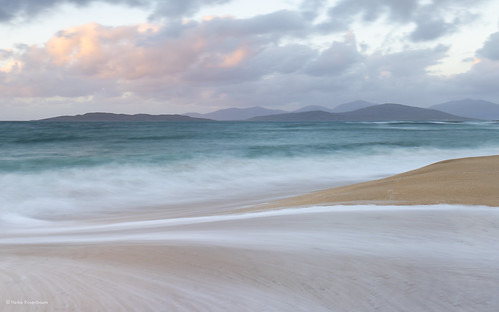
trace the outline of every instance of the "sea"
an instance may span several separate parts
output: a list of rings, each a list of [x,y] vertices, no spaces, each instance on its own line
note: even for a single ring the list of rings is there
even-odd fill
[[[499,123],[493,122],[223,122],[32,122],[0,122],[0,224],[13,224],[58,219],[76,219],[90,216],[97,217],[146,210],[173,212],[179,215],[189,215],[191,210],[203,211],[208,214],[221,207],[254,205],[275,199],[348,184],[381,178],[418,168],[445,159],[499,154]]]

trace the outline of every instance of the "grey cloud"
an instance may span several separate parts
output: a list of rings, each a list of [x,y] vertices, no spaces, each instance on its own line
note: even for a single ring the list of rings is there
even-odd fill
[[[324,63],[329,66],[329,71],[317,72],[304,71],[295,72],[291,75],[276,75],[271,79],[266,79],[264,83],[252,83],[254,91],[248,93],[246,101],[256,101],[270,105],[284,105],[294,102],[298,102],[302,105],[316,104],[321,105],[329,105],[364,98],[376,102],[383,102],[390,101],[416,105],[423,105],[433,99],[446,99],[444,93],[449,90],[446,79],[427,75],[426,68],[437,63],[446,54],[447,48],[442,45],[432,49],[424,49],[400,52],[386,55],[361,55],[357,53],[352,45],[346,41],[333,43],[329,49],[318,55],[313,60],[315,67],[326,58],[331,61],[329,54],[333,52],[347,58],[344,67],[338,62]],[[272,98],[275,93],[279,94],[279,98]],[[266,100],[267,97],[273,100]]]
[[[303,16],[297,12],[284,10],[245,19],[218,18],[200,23],[195,21],[187,25],[182,25],[182,29],[174,25],[167,26],[160,36],[164,36],[168,40],[172,40],[170,28],[176,30],[174,33],[177,38],[189,38],[196,41],[200,37],[204,44],[203,50],[197,59],[182,76],[185,80],[201,82],[215,81],[233,84],[260,79],[261,77],[279,73],[292,73],[302,70],[309,61],[316,58],[318,52],[313,49],[299,44],[280,45],[281,39],[286,36],[301,36],[310,25],[304,21]],[[244,56],[237,66],[218,66],[229,56],[238,50],[243,51]]]
[[[306,46],[297,44],[292,44],[282,47],[275,47],[269,50],[264,56],[261,64],[268,68],[272,68],[274,72],[281,74],[289,74],[299,72],[308,64],[309,60],[314,58],[318,55],[316,51]]]
[[[489,99],[496,102],[499,97],[499,90],[497,87],[497,81],[499,81],[499,32],[491,34],[481,49],[476,52],[481,61],[473,65],[471,69],[467,72],[460,74],[453,78],[452,82],[456,87],[453,91],[458,94],[462,94],[462,97],[471,97]]]
[[[51,70],[40,70],[35,73],[21,73],[14,77],[11,75],[4,77],[0,76],[2,81],[2,85],[0,89],[4,98],[7,97],[18,98],[20,93],[23,97],[49,97],[58,96],[71,98],[75,97],[93,95],[104,93],[108,96],[117,92],[117,86],[114,82],[106,81],[92,80],[82,76],[76,75],[71,75],[66,72]],[[29,80],[29,86],[25,83]]]
[[[397,79],[403,79],[417,77],[423,77],[427,76],[426,69],[428,67],[437,64],[441,59],[445,57],[448,50],[448,47],[440,45],[432,49],[423,49],[404,51],[396,53],[384,55],[371,55],[366,61],[367,67],[369,71],[368,73],[370,77],[397,77]]]
[[[304,18],[308,20],[312,20],[316,18],[321,9],[326,5],[327,1],[328,0],[303,0],[300,6],[300,11]]]
[[[186,88],[184,95],[194,102],[205,105],[215,102],[221,105],[236,106],[249,106],[257,103],[270,107],[276,107],[288,105],[307,105],[312,104],[325,105],[363,98],[373,101],[391,101],[417,105],[423,105],[434,98],[446,100],[444,93],[450,89],[447,80],[428,75],[427,68],[446,56],[448,48],[444,46],[438,46],[434,48],[406,51],[385,55],[380,54],[366,55],[361,54],[356,47],[355,38],[350,34],[342,41],[333,42],[329,48],[322,52],[302,45],[284,46],[260,45],[254,49],[258,52],[236,68],[213,69],[199,68],[191,72],[189,78],[196,79],[197,86],[182,85]],[[208,98],[199,98],[200,89],[210,90]],[[173,91],[163,90],[165,96]],[[191,88],[197,88],[199,91],[187,91]]]
[[[211,85],[214,81],[217,85],[221,83],[230,85],[257,81],[276,74],[287,74],[291,75],[302,70],[310,60],[316,57],[317,52],[310,48],[303,45],[293,44],[283,46],[271,45],[257,45],[252,47],[253,52],[248,58],[242,61],[238,66],[230,67],[221,67],[205,66],[204,62],[199,62],[190,68],[182,77],[188,81],[195,81],[199,83],[205,83]]]
[[[343,16],[350,17],[356,15],[360,15],[364,21],[373,21],[379,18],[384,14],[388,14],[391,20],[395,20],[402,21],[410,19],[418,5],[418,0],[407,0],[403,1],[397,0],[382,0],[378,1],[366,0],[342,0],[335,6],[330,9],[329,14],[331,17],[336,18]]]
[[[454,14],[452,20],[447,21],[440,10],[453,8],[449,3],[448,6],[437,7],[435,6],[427,6],[420,8],[414,18],[414,22],[417,26],[410,35],[410,39],[415,42],[435,40],[447,34],[450,34],[459,30],[460,26],[477,20],[480,17],[467,11],[460,10]],[[459,6],[459,1],[457,1],[457,6]],[[465,5],[465,2],[461,3]]]
[[[476,53],[479,55],[485,57],[491,60],[499,61],[499,32],[497,32],[493,34],[489,36],[489,37],[482,48]]]
[[[322,76],[327,75],[337,75],[359,62],[362,58],[357,49],[355,38],[352,36],[347,36],[347,40],[344,42],[333,42],[329,48],[322,52],[320,56],[315,61],[310,64],[306,70],[306,72],[312,75]]]
[[[416,42],[421,41],[428,41],[436,39],[446,34],[451,32],[456,29],[456,23],[448,23],[443,20],[435,19],[422,19],[416,23],[416,28],[410,35],[411,40]]]
[[[155,11],[151,18],[156,19],[164,17],[171,18],[176,18],[184,16],[189,16],[195,14],[201,7],[206,6],[218,5],[227,3],[233,0],[167,0],[165,1],[155,0],[156,6]]]
[[[245,19],[223,18],[215,18],[211,21],[183,23],[175,22],[165,26],[157,36],[151,39],[155,42],[165,41],[169,42],[188,41],[202,42],[202,47],[196,60],[193,60],[187,71],[182,74],[184,80],[201,82],[214,81],[235,84],[245,81],[251,81],[273,73],[289,73],[300,70],[311,58],[315,58],[317,52],[312,49],[299,44],[280,45],[281,39],[287,36],[301,36],[309,26],[298,12],[284,10]],[[238,62],[237,66],[223,66],[222,63],[236,51],[240,51],[242,59]]]
[[[329,20],[321,24],[317,25],[317,29],[322,32],[341,31],[349,28],[355,19],[359,18],[363,21],[369,23],[384,18],[393,23],[404,24],[415,24],[415,28],[408,38],[414,41],[432,41],[457,30],[460,26],[478,18],[469,13],[467,9],[471,4],[475,5],[486,0],[478,0],[474,1],[470,0],[435,0],[426,4],[416,0],[380,0],[376,1],[368,0],[342,0],[328,10]],[[445,19],[451,17],[451,22]]]
[[[71,4],[79,6],[84,6],[97,1],[95,0],[18,0],[14,1],[10,0],[0,0],[0,22],[8,22],[17,19],[25,20],[29,18],[40,14],[50,10],[58,5],[67,4]],[[132,6],[142,6],[149,5],[152,0],[100,0],[101,2],[105,2],[113,4],[122,4]]]
[[[14,54],[13,51],[10,50],[0,49],[0,60],[5,59],[11,58]]]
[[[233,0],[14,0],[0,0],[0,22],[7,22],[15,20],[25,20],[51,10],[56,7],[63,4],[72,4],[78,6],[85,6],[95,2],[101,2],[113,4],[125,5],[133,7],[141,7],[154,10],[151,18],[156,19],[164,17],[171,18],[178,18],[191,15],[195,13],[204,6],[217,5],[227,3]]]
[[[499,98],[499,90],[497,87],[497,81],[499,81],[499,62],[488,59],[484,59],[479,63],[473,66],[470,71],[458,75],[452,79],[449,83],[452,84],[453,88],[450,93],[455,94],[456,99],[462,97],[472,98],[489,99],[497,103]]]
[[[329,8],[328,11],[329,20],[318,25],[317,26],[317,30],[321,32],[342,31],[348,29],[353,21],[358,17],[365,22],[372,22],[386,15],[388,16],[390,20],[398,22],[405,22],[410,21],[418,5],[418,0],[408,0],[404,1],[396,0],[381,0],[377,1],[367,0],[341,0],[334,6]]]
[[[156,34],[150,36],[141,44],[148,45],[154,45],[156,41],[161,41],[168,37],[171,40],[192,35],[196,36],[201,35],[208,41],[208,39],[215,39],[219,45],[221,38],[227,41],[229,37],[235,38],[233,40],[240,41],[241,39],[253,41],[277,42],[281,38],[287,36],[299,37],[306,36],[311,25],[298,13],[294,11],[282,10],[267,14],[259,15],[250,18],[240,19],[225,17],[216,17],[211,20],[202,22],[190,21],[187,23],[176,20],[172,20],[164,23],[162,29]]]
[[[294,11],[283,10],[263,15],[258,15],[254,17],[245,19],[217,18],[204,24],[206,29],[213,33],[219,34],[224,34],[234,36],[240,36],[259,35],[270,34],[278,37],[289,34],[296,34],[305,31],[309,25],[301,15]]]

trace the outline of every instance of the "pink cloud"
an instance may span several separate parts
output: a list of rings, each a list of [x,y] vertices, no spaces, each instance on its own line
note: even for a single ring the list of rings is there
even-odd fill
[[[60,31],[42,46],[30,46],[10,56],[10,60],[4,61],[1,70],[5,73],[3,81],[11,81],[10,89],[6,94],[13,96],[49,96],[65,94],[59,89],[66,87],[69,81],[81,84],[80,92],[74,92],[75,96],[87,95],[100,91],[95,89],[96,84],[112,84],[118,88],[127,87],[123,92],[147,90],[149,92],[168,87],[168,84],[186,83],[190,72],[205,71],[214,71],[239,67],[252,56],[251,40],[235,37],[229,34],[220,34],[206,26],[210,21],[199,23],[188,23],[177,27],[178,34],[170,35],[168,27],[147,24],[116,27],[108,27],[93,23],[73,27]],[[86,92],[82,87],[90,87]]]
[[[70,28],[62,31],[48,41],[42,49],[47,56],[54,65],[76,72],[84,76],[101,79],[135,79],[145,75],[151,74],[159,68],[153,64],[157,57],[155,49],[139,46],[138,41],[144,36],[154,34],[159,29],[153,26],[143,25],[115,27],[107,27],[96,24],[87,24]]]

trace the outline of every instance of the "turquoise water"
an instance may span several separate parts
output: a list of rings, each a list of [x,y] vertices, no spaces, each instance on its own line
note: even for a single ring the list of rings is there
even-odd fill
[[[236,201],[242,198],[261,200],[387,176],[426,165],[433,162],[451,158],[499,154],[499,123],[400,123],[260,123],[238,122],[174,123],[61,123],[39,122],[1,122],[0,130],[0,220],[11,220],[14,215],[41,218],[68,214],[110,212],[117,210],[159,205],[173,206],[185,204],[202,205],[209,201]]]

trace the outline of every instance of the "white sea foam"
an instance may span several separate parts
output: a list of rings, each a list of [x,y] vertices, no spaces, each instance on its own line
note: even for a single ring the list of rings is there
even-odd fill
[[[449,311],[497,311],[498,250],[497,208],[455,205],[411,206],[384,206],[360,205],[284,209],[252,213],[140,221],[125,221],[112,223],[56,222],[43,226],[19,228],[5,232],[0,242],[5,249],[19,254],[7,252],[0,264],[0,290],[10,299],[29,296],[48,300],[50,309],[126,310],[131,308],[147,311],[173,310],[178,311],[330,311],[336,309],[348,311],[369,311],[379,309],[386,311],[422,310]],[[30,244],[30,248],[24,248],[21,244]]]
[[[343,252],[367,254],[382,254],[386,257],[407,254],[417,254],[423,250],[434,250],[431,254],[427,253],[424,257],[443,257],[445,253],[457,253],[462,257],[475,257],[468,249],[497,258],[497,251],[476,245],[472,249],[466,241],[481,241],[487,247],[493,238],[488,231],[499,217],[499,210],[489,207],[453,205],[378,206],[374,205],[357,205],[355,206],[326,206],[302,208],[293,208],[249,213],[180,218],[112,222],[114,223],[57,222],[5,229],[0,241],[0,245],[41,244],[73,244],[138,243],[142,244],[155,243],[178,246],[200,245],[252,250],[289,251],[293,252],[316,249]],[[446,245],[445,251],[439,249],[442,244]],[[454,216],[453,221],[449,223],[449,216]]]
[[[0,175],[0,220],[7,222],[16,222],[15,214],[32,218],[47,218],[68,216],[75,217],[79,214],[92,213],[107,213],[111,211],[157,205],[201,204],[210,201],[236,201],[242,198],[251,198],[262,200],[276,196],[283,196],[388,176],[423,166],[434,162],[451,158],[499,154],[499,149],[462,150],[412,149],[408,148],[382,152],[374,150],[362,155],[349,154],[319,155],[304,157],[250,159],[246,158],[225,158],[185,161],[163,166],[153,165],[109,165],[94,167],[63,169],[26,173],[12,173]],[[21,222],[27,221],[17,218]]]

